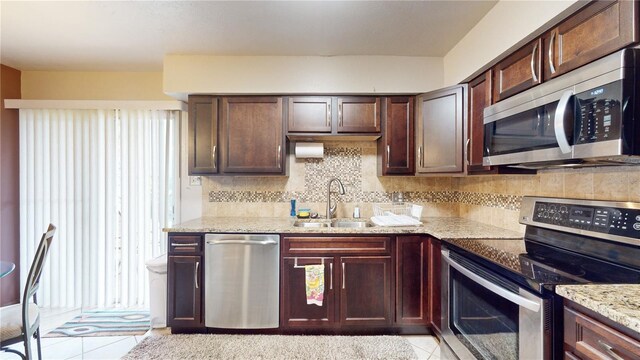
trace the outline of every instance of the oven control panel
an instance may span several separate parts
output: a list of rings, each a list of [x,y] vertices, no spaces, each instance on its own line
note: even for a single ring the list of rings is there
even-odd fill
[[[640,209],[621,208],[601,206],[592,206],[545,202],[535,202],[533,221],[570,228],[579,229],[627,237],[640,238]]]

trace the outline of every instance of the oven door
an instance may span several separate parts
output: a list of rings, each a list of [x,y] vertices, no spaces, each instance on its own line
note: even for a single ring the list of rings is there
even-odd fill
[[[541,298],[457,253],[447,249],[442,249],[442,313],[443,317],[442,334],[446,344],[459,359],[550,359],[550,323],[544,319],[550,319],[547,309],[547,300]],[[448,351],[443,351],[445,359]]]

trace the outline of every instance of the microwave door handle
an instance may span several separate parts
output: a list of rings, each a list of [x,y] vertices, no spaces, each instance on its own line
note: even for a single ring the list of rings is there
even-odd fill
[[[565,115],[570,98],[574,95],[572,90],[568,90],[563,93],[560,99],[557,106],[554,118],[554,131],[557,143],[562,153],[566,154],[571,152],[571,147],[567,139],[567,135],[565,131],[564,122]]]
[[[449,257],[447,253],[443,251],[442,254],[444,260],[451,266],[470,279],[484,287],[495,294],[509,301],[525,308],[536,313],[540,310],[540,304],[507,290],[485,279],[473,272],[469,270]]]

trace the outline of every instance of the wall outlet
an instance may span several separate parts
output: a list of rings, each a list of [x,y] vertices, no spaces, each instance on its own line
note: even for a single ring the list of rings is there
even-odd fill
[[[189,178],[189,182],[190,186],[201,186],[202,183],[201,176],[190,176]]]
[[[403,203],[404,201],[403,193],[401,192],[393,192],[392,195],[392,202],[395,203]]]

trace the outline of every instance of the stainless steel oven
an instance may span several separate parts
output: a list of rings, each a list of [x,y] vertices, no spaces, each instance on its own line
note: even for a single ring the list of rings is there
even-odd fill
[[[458,253],[445,248],[442,252],[442,277],[443,281],[442,304],[443,317],[442,334],[444,341],[460,359],[550,359],[550,319],[549,300],[531,292],[511,281],[477,264]]]

